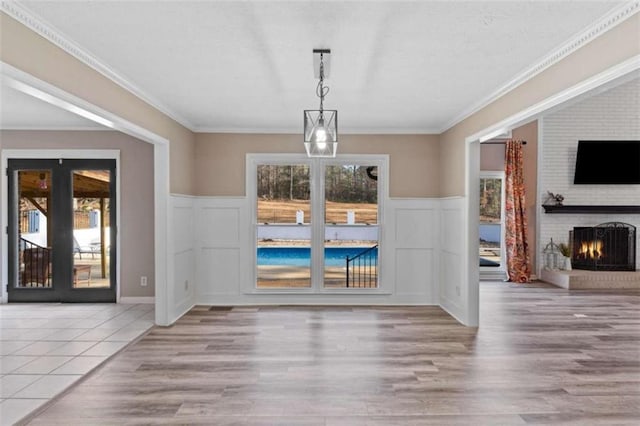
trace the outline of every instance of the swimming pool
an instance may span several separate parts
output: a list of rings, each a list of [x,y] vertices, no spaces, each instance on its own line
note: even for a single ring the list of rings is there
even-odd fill
[[[298,266],[310,266],[310,247],[259,247],[257,250],[257,265],[275,265]],[[367,247],[328,247],[324,249],[325,262],[325,266],[345,266],[345,259],[348,255],[350,258],[367,249]],[[377,258],[378,249],[376,248],[372,250],[373,260]]]

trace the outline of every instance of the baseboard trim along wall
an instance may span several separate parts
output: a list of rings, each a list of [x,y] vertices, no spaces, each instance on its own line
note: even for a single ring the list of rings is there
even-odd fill
[[[155,302],[155,297],[151,296],[152,297],[120,297],[119,302],[119,303],[124,304],[154,304]]]

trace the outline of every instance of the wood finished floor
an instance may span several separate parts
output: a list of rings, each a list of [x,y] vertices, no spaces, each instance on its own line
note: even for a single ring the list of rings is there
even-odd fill
[[[437,307],[264,307],[217,308],[195,307],[171,328],[155,328],[140,341],[126,349],[33,419],[31,424],[119,424],[310,425],[400,425],[621,424],[637,424],[640,420],[640,292],[568,291],[545,285],[515,285],[504,283],[481,284],[481,329],[466,328]]]

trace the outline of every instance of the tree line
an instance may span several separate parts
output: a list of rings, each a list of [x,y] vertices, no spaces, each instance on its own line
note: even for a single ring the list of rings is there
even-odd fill
[[[366,166],[348,165],[337,165],[325,167],[325,196],[328,201],[350,203],[377,203],[377,181],[371,177],[377,174],[377,167],[369,168],[369,173]],[[268,200],[308,200],[310,196],[310,171],[308,166],[302,165],[259,165],[257,171],[257,192],[259,199]]]

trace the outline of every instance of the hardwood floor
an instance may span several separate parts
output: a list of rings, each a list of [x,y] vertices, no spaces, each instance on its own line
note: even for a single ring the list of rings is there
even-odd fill
[[[599,424],[637,424],[640,419],[640,292],[568,291],[545,285],[516,285],[505,283],[482,283],[481,288],[481,329],[463,327],[438,307],[296,307],[288,306],[224,308],[196,307],[170,328],[154,328],[141,340],[125,350],[33,419],[31,424],[204,424],[227,425],[364,425]]]

